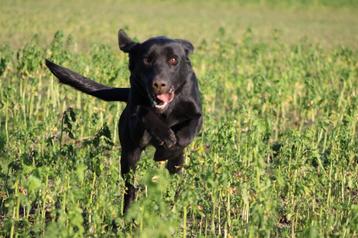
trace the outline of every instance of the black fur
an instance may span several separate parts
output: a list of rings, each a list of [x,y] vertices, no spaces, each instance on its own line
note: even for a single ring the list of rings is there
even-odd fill
[[[47,59],[45,60],[46,65],[54,75],[58,78],[61,83],[66,84],[73,87],[78,90],[106,101],[118,101],[127,102],[129,94],[130,88],[114,88],[110,87],[100,84],[81,75],[68,69],[55,64]]]
[[[121,115],[119,123],[119,132],[122,149],[121,158],[121,172],[124,177],[127,190],[125,196],[124,210],[125,212],[135,197],[135,189],[127,176],[130,171],[134,172],[141,153],[147,145],[153,145],[156,149],[154,160],[159,161],[168,160],[167,167],[170,173],[176,173],[180,171],[184,162],[184,148],[190,144],[201,128],[202,122],[201,104],[197,79],[191,65],[189,55],[194,49],[191,43],[185,40],[162,37],[153,37],[141,43],[135,42],[121,29],[118,34],[120,49],[129,54],[130,88],[113,88],[98,83],[70,70],[46,60],[46,65],[57,78],[63,83],[71,86],[83,92],[107,101],[120,101],[128,103]]]

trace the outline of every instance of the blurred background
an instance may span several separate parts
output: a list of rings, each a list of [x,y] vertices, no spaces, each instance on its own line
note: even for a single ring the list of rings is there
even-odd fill
[[[44,0],[14,1],[1,0],[0,28],[1,26],[0,42],[6,42],[15,47],[20,47],[37,32],[42,43],[49,43],[54,33],[58,30],[63,30],[65,34],[71,34],[78,44],[78,48],[82,49],[94,42],[102,42],[116,47],[116,34],[119,28],[124,28],[128,30],[130,35],[143,39],[155,35],[167,35],[190,39],[196,44],[204,40],[209,41],[214,38],[220,28],[224,28],[227,34],[233,38],[239,38],[247,29],[251,27],[256,40],[271,40],[273,36],[273,30],[285,42],[292,43],[306,37],[312,41],[327,47],[341,45],[358,47],[358,1],[352,0],[287,0],[283,1],[275,0],[254,0],[196,1],[180,0],[174,1],[119,1],[115,0],[93,1],[64,1],[58,0],[48,1]]]

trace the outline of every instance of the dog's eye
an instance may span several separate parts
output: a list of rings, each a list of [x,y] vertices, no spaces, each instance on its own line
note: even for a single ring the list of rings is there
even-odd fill
[[[176,57],[170,57],[168,60],[168,62],[169,64],[174,66],[177,65],[178,62]]]
[[[146,65],[151,65],[152,63],[152,58],[150,57],[144,57],[143,59],[143,63]]]

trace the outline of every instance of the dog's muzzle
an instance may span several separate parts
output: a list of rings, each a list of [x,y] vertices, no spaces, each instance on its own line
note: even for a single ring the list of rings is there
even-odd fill
[[[173,88],[169,90],[170,91],[166,93],[150,94],[148,93],[152,103],[152,106],[157,109],[161,111],[165,110],[170,103],[172,102],[175,96],[174,90]]]
[[[174,90],[172,89],[167,93],[156,94],[154,100],[154,107],[161,110],[165,109],[169,104],[171,102],[172,102],[175,96]]]

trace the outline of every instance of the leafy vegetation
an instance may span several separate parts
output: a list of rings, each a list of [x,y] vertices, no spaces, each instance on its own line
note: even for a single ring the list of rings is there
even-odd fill
[[[326,48],[307,39],[287,44],[279,31],[272,31],[270,40],[257,40],[254,29],[248,28],[240,38],[234,37],[224,26],[213,33],[213,39],[196,43],[196,50],[191,59],[200,82],[205,117],[203,130],[186,152],[187,159],[184,173],[170,177],[164,165],[153,161],[153,149],[149,148],[144,152],[134,179],[139,192],[136,200],[126,217],[122,213],[124,184],[120,174],[119,157],[120,151],[116,124],[125,104],[103,102],[59,84],[44,66],[44,59],[49,58],[107,85],[128,86],[127,56],[107,44],[91,44],[87,52],[77,51],[76,39],[60,31],[54,34],[50,43],[44,46],[38,34],[19,48],[3,45],[0,51],[0,237],[80,237],[84,236],[161,237],[316,237],[328,236],[358,237],[358,51],[352,46],[333,46]]]

